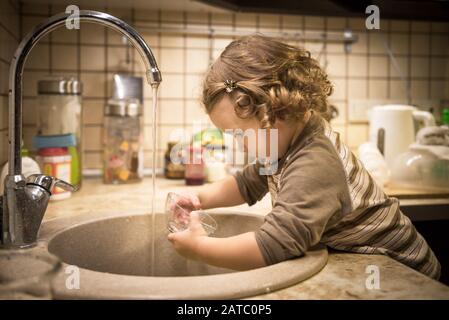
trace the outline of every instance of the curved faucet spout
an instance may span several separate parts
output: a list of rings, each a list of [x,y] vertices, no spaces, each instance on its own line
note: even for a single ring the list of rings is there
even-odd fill
[[[13,57],[10,68],[9,83],[9,141],[10,145],[9,154],[9,175],[21,175],[21,159],[20,155],[22,131],[22,78],[25,62],[31,50],[42,37],[54,30],[65,24],[69,15],[68,13],[61,13],[51,17],[35,27],[30,33],[23,38]],[[102,12],[87,10],[79,10],[79,20],[103,25],[119,32],[128,38],[130,42],[139,52],[145,64],[147,81],[153,87],[158,87],[162,79],[161,73],[159,69],[155,58],[150,48],[136,30],[123,21],[113,16]]]
[[[51,17],[35,27],[30,33],[23,38],[16,51],[11,62],[9,79],[9,172],[5,179],[4,195],[0,197],[0,248],[4,246],[21,247],[35,243],[41,221],[46,209],[50,193],[42,185],[46,180],[39,177],[32,181],[26,181],[22,174],[21,148],[22,134],[22,78],[25,64],[28,56],[32,49],[41,38],[52,31],[64,25],[69,17],[69,13],[62,13]],[[82,21],[100,24],[115,30],[127,37],[130,42],[139,52],[145,64],[147,81],[153,88],[157,88],[162,80],[161,74],[154,56],[150,48],[136,30],[118,18],[105,13],[87,10],[81,10],[76,18]]]

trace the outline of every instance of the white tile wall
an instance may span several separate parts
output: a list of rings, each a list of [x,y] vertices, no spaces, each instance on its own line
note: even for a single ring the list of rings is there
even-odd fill
[[[341,44],[329,43],[319,63],[327,64],[327,71],[334,86],[334,92],[330,100],[340,111],[339,117],[333,121],[334,127],[353,150],[367,139],[367,122],[353,122],[348,107],[351,100],[391,100],[407,102],[407,92],[401,79],[402,75],[411,85],[411,98],[449,102],[449,54],[447,38],[449,34],[449,23],[436,23],[394,20],[382,22],[380,31],[366,31],[364,20],[359,18],[318,17],[240,13],[174,12],[165,12],[131,9],[105,9],[110,13],[124,19],[132,24],[144,23],[163,26],[176,24],[184,26],[203,27],[211,26],[225,30],[237,30],[251,33],[255,32],[319,30],[341,31],[349,25],[360,39],[353,45],[351,53],[346,53]],[[25,141],[29,141],[33,134],[33,105],[35,101],[37,80],[48,74],[70,74],[79,76],[84,85],[84,108],[83,121],[85,135],[95,138],[85,140],[84,164],[88,168],[101,168],[101,135],[104,105],[111,93],[111,78],[115,71],[124,71],[144,77],[144,68],[137,53],[131,50],[131,58],[136,60],[127,66],[125,62],[127,50],[120,35],[94,24],[82,24],[79,32],[60,29],[34,48],[27,65],[24,84],[25,136]],[[194,120],[210,123],[199,102],[202,78],[208,66],[233,39],[157,34],[142,30],[142,35],[152,48],[163,74],[163,83],[159,91],[157,165],[162,166],[163,153],[172,131],[181,128],[192,130]],[[19,35],[19,15],[9,1],[2,1],[0,6],[0,58],[0,93],[4,98],[0,100],[0,161],[5,160],[6,124],[4,120],[7,103],[7,62],[16,46]],[[22,35],[27,32],[45,16],[62,10],[60,7],[33,5],[23,5],[21,19]],[[149,86],[144,86],[145,166],[152,164],[151,128],[152,124],[151,93]],[[322,43],[295,41],[294,45],[303,45],[314,54],[323,50]],[[385,51],[386,42],[395,55],[400,71],[396,70]],[[4,31],[4,25],[10,26],[11,32]],[[3,43],[13,44],[6,47]]]
[[[0,168],[7,160],[8,138],[8,91],[9,87],[8,83],[9,73],[9,64],[20,38],[19,31],[19,6],[15,1],[9,0],[0,1]]]

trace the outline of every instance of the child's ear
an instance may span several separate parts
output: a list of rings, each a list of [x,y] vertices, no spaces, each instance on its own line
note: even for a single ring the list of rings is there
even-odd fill
[[[245,93],[239,93],[235,100],[234,109],[237,116],[241,118],[249,118],[255,115],[256,113],[256,107],[253,100],[251,96]]]
[[[253,104],[252,101],[251,97],[248,94],[242,93],[237,96],[235,101],[236,105],[240,108],[246,108]]]

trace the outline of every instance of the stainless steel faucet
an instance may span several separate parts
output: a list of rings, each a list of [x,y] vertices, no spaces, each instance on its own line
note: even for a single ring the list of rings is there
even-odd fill
[[[74,190],[73,186],[68,183],[55,178],[43,175],[32,175],[26,179],[22,174],[21,165],[22,117],[22,77],[26,60],[31,50],[42,37],[61,26],[65,25],[69,17],[69,13],[61,13],[51,17],[35,27],[21,42],[14,55],[10,66],[9,85],[9,170],[5,180],[4,194],[0,199],[0,205],[1,247],[27,247],[35,244],[40,226],[50,198],[52,187],[56,186],[70,190]],[[150,48],[136,30],[118,18],[105,13],[87,10],[79,10],[79,20],[107,26],[123,34],[138,51],[145,63],[147,80],[151,86],[157,88],[162,80],[161,73],[158,68],[156,60]]]

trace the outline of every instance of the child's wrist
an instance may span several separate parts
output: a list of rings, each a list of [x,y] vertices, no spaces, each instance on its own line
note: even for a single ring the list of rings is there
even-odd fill
[[[195,248],[196,256],[196,260],[198,260],[203,261],[207,259],[208,255],[208,243],[210,238],[207,236],[199,236],[196,241]]]
[[[207,201],[204,192],[200,191],[202,190],[200,188],[198,191],[197,189],[196,196],[197,196],[199,201],[201,205],[201,209],[208,209],[207,205]]]

